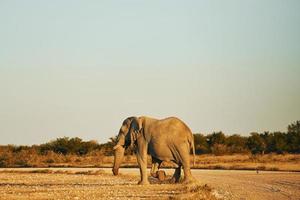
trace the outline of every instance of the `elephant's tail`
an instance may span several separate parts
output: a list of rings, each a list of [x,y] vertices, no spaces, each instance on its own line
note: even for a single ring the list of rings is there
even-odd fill
[[[195,168],[195,152],[194,139],[194,135],[192,134],[191,133],[192,137],[190,143],[193,155],[193,165]]]

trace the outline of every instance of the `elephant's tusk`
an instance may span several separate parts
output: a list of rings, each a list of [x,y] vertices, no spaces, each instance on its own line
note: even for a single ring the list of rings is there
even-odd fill
[[[115,150],[120,147],[122,146],[119,144],[118,144],[114,146],[113,149],[114,150]]]

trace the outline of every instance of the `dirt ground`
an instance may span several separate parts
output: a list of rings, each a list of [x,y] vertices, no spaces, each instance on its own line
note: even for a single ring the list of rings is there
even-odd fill
[[[0,170],[0,199],[6,200],[15,199],[48,199],[58,200],[69,199],[75,200],[84,199],[169,199],[206,199],[213,200],[217,199],[212,194],[211,189],[207,186],[195,183],[189,184],[171,184],[166,181],[161,183],[156,179],[150,177],[150,185],[137,185],[139,177],[136,172],[127,175],[113,176],[112,173],[106,170],[92,169],[34,169],[10,169]]]
[[[225,199],[244,200],[263,200],[287,200],[300,199],[300,173],[298,172],[259,171],[235,170],[192,170],[193,176],[202,184],[206,184],[213,189],[213,194],[218,198]],[[134,174],[138,173],[138,170],[134,169],[121,169],[120,172],[124,174]],[[165,169],[166,173],[171,175],[174,171],[170,169]]]
[[[197,170],[192,172],[196,178],[201,182],[199,183],[205,183],[215,188],[215,189],[219,194],[227,199],[234,199],[269,200],[283,200],[300,199],[300,172],[279,172],[259,171],[258,173],[255,171],[247,171],[225,170]]]
[[[200,183],[187,185],[181,184],[170,184],[166,182],[160,183],[155,179],[150,179],[151,185],[145,186],[141,186],[137,185],[139,169],[120,169],[121,175],[116,177],[111,175],[110,169],[65,169],[54,169],[48,170],[27,168],[29,169],[0,169],[0,199],[158,199],[249,199],[253,200],[264,199],[300,199],[300,173],[291,172],[287,172],[247,171],[225,170],[193,170],[192,174]],[[165,169],[168,175],[172,174],[173,170],[169,169]],[[24,171],[31,171],[30,174]],[[31,170],[36,170],[34,174]],[[52,170],[57,173],[51,173]]]

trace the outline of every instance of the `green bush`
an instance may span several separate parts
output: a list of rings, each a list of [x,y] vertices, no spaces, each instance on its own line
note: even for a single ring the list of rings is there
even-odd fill
[[[100,145],[96,142],[94,141],[90,141],[86,142],[81,139],[77,137],[73,138],[64,137],[62,138],[57,138],[56,140],[48,142],[48,143],[40,145],[39,150],[40,154],[45,155],[48,151],[52,151],[56,153],[65,155],[69,154],[84,155],[96,149],[100,149]]]

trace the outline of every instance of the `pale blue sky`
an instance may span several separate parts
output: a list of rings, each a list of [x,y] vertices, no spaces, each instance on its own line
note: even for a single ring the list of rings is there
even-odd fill
[[[284,131],[289,123],[300,119],[300,1],[283,0],[215,1],[211,0],[203,1],[145,1],[141,0],[131,1],[29,1],[0,0],[0,144],[39,144],[62,136],[79,137],[88,140],[107,141],[109,137],[116,135],[122,122],[126,117],[134,115],[145,115],[161,118],[171,116],[176,116],[184,120],[194,132],[208,133],[221,130],[228,134],[237,133],[245,135],[252,131],[278,130]]]

